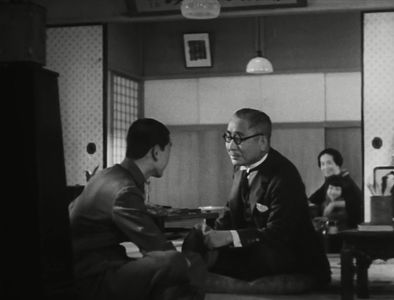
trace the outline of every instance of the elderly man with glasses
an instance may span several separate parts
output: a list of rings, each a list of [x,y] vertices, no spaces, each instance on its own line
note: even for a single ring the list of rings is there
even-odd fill
[[[199,246],[202,253],[209,261],[210,271],[215,273],[249,281],[269,275],[297,273],[311,275],[319,286],[330,282],[330,267],[321,241],[314,230],[309,213],[307,198],[303,181],[295,166],[286,158],[270,146],[271,130],[271,121],[268,115],[261,111],[248,108],[237,110],[228,123],[227,130],[223,136],[227,152],[234,167],[233,184],[227,205],[228,209],[221,217],[216,220],[214,228],[203,226],[192,231],[185,240],[183,248]],[[201,240],[200,245],[195,240]]]

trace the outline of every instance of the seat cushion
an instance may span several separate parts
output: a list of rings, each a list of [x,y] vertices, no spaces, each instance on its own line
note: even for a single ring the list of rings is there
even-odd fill
[[[206,283],[206,293],[222,293],[245,294],[294,294],[306,292],[314,288],[316,282],[313,277],[305,274],[282,274],[267,276],[265,276],[253,281],[245,281],[222,275],[211,273],[209,272]]]

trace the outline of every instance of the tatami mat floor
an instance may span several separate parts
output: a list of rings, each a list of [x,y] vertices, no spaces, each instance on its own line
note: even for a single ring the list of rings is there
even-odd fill
[[[204,300],[340,300],[340,261],[339,254],[328,254],[332,272],[332,284],[325,292],[314,292],[296,295],[245,295],[223,294],[207,294]],[[394,259],[386,261],[377,260],[372,263],[368,271],[369,278],[370,296],[369,300],[394,300]],[[360,299],[355,295],[354,300]]]
[[[340,259],[339,254],[328,254],[332,272],[332,282],[326,291],[314,292],[296,295],[247,295],[225,294],[216,294],[210,293],[206,295],[205,300],[340,300]],[[370,296],[369,300],[394,300],[394,258],[387,261],[377,260],[372,263],[368,271],[370,292]],[[136,257],[140,256],[136,247],[132,244],[125,244],[128,255]],[[176,241],[175,244],[179,250],[182,241]],[[357,295],[353,299],[358,300]]]

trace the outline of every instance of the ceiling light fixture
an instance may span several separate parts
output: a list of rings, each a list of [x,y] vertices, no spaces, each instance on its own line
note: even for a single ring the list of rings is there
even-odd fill
[[[190,19],[212,19],[218,17],[220,12],[220,4],[218,0],[183,0],[181,4],[181,12],[184,17]]]
[[[260,19],[258,16],[256,19],[257,27],[257,31],[256,29],[257,35],[257,56],[251,59],[248,63],[246,68],[246,72],[252,74],[261,74],[272,73],[273,71],[273,67],[271,63],[267,58],[263,57],[263,53],[261,49],[261,30]]]

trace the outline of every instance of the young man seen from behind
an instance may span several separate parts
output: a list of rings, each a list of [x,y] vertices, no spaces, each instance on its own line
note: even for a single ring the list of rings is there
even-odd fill
[[[204,263],[198,254],[190,252],[186,254],[178,252],[170,241],[168,241],[149,213],[145,204],[145,196],[144,185],[150,177],[161,177],[169,161],[171,147],[170,134],[165,125],[153,119],[136,120],[128,129],[126,156],[122,162],[101,171],[90,179],[80,196],[70,206],[70,221],[74,259],[74,269],[77,292],[80,299],[135,299],[204,299],[204,293],[201,288],[205,275]],[[123,242],[133,242],[139,249],[143,258],[131,258],[126,255],[125,248],[119,244]]]

